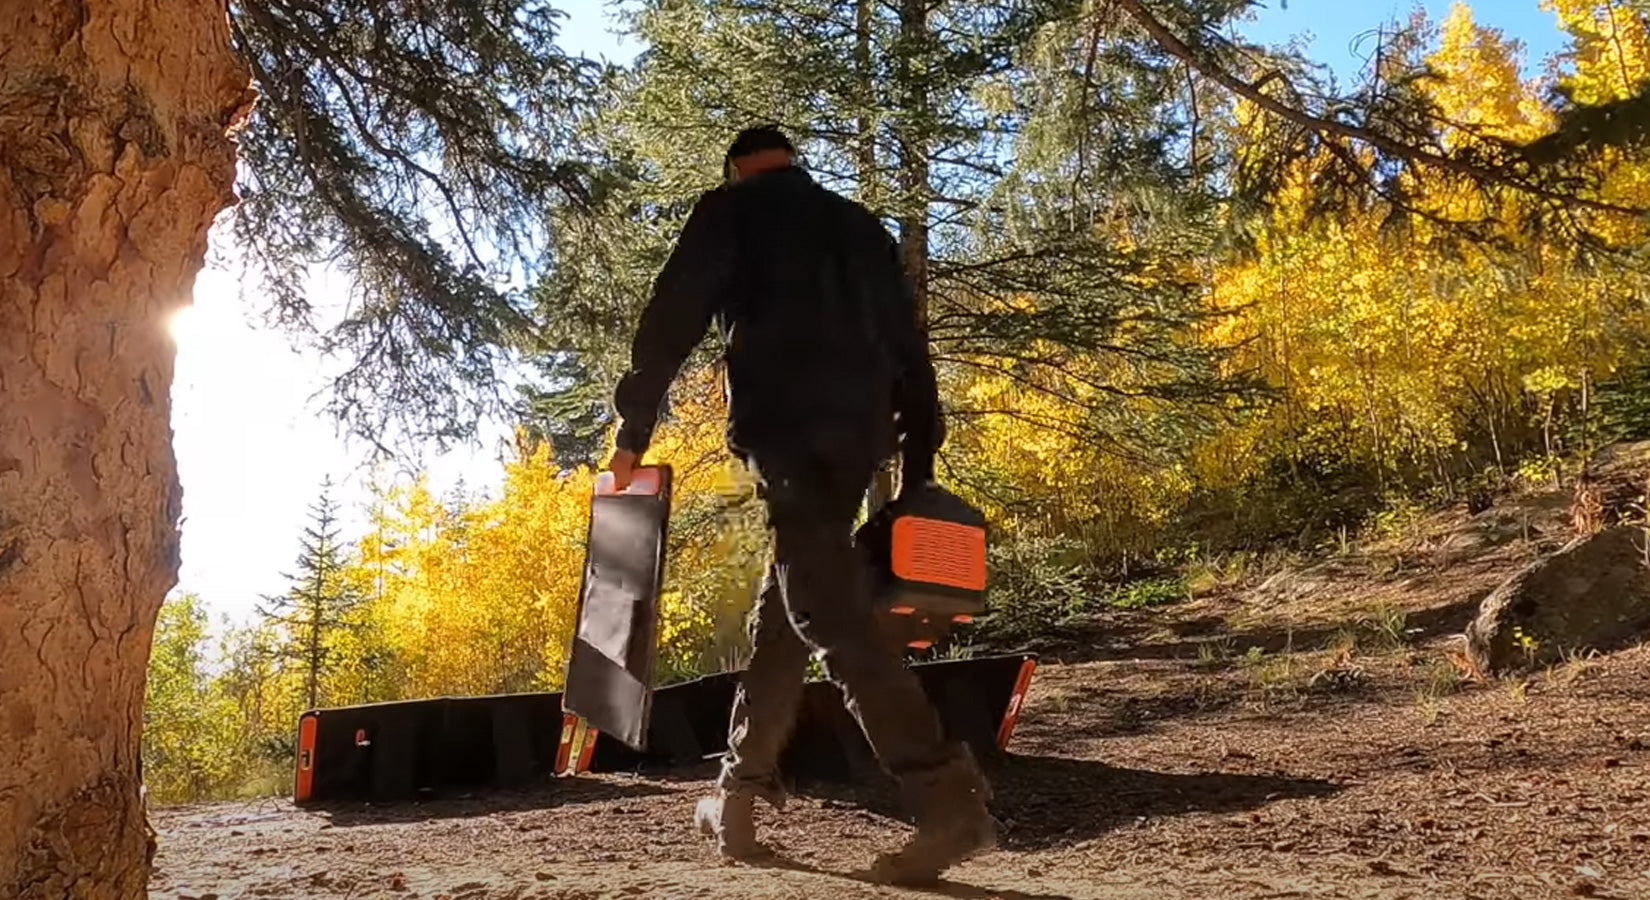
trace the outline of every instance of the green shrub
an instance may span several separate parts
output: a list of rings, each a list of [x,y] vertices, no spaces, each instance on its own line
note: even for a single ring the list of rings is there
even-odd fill
[[[1171,605],[1188,600],[1192,597],[1183,575],[1174,575],[1143,580],[1122,586],[1114,590],[1108,600],[1109,605],[1122,610],[1141,610]]]
[[[1085,544],[1068,535],[1045,536],[1017,535],[995,542],[988,550],[991,579],[987,600],[987,614],[978,620],[976,635],[981,642],[1003,644],[1045,637],[1093,612],[1094,598],[1100,594],[1100,581]]]

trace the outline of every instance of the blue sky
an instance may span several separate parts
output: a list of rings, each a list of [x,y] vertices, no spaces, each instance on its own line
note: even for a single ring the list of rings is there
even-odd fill
[[[256,325],[248,306],[261,305],[256,297],[243,298],[233,272],[207,268],[196,282],[195,303],[172,323],[179,350],[173,394],[175,445],[184,492],[181,591],[198,592],[215,613],[245,622],[260,595],[281,593],[297,550],[297,540],[323,477],[330,475],[340,484],[335,494],[344,504],[345,533],[360,533],[364,448],[347,444],[320,412],[315,395],[324,387],[324,366],[310,354],[294,352],[283,336]],[[1412,4],[1361,0],[1290,0],[1287,7],[1266,9],[1248,31],[1252,39],[1281,44],[1294,34],[1311,35],[1311,55],[1348,75],[1362,66],[1354,43],[1357,36],[1407,12]],[[1541,58],[1562,45],[1553,16],[1538,9],[1538,0],[1481,0],[1474,8],[1478,20],[1525,41],[1530,51],[1526,71],[1537,71]],[[607,0],[568,0],[563,49],[625,62],[638,48],[611,33]],[[503,472],[490,447],[423,461],[438,491],[462,478],[471,489],[493,489]],[[312,287],[318,306],[338,302],[347,286],[321,273]],[[1449,2],[1431,0],[1423,5],[1435,19],[1448,13]],[[217,250],[233,255],[217,233]]]
[[[1310,36],[1309,55],[1343,73],[1355,72],[1362,64],[1371,44],[1359,39],[1384,21],[1401,20],[1417,5],[1413,0],[1270,0],[1245,31],[1250,38],[1265,43],[1284,43],[1294,35]],[[1557,50],[1563,42],[1552,14],[1541,10],[1539,0],[1480,0],[1470,5],[1476,20],[1526,42],[1527,64],[1539,66],[1541,58]],[[617,5],[611,0],[567,0],[560,5],[568,13],[563,34],[564,48],[604,56],[618,63],[629,60],[638,47],[612,34],[607,15]],[[1448,14],[1453,0],[1426,0],[1419,4],[1436,21]]]
[[[1419,4],[1435,22],[1443,19],[1450,11],[1452,0],[1435,0],[1395,2],[1388,0],[1270,0],[1245,32],[1254,41],[1271,44],[1283,44],[1293,35],[1309,35],[1308,56],[1333,67],[1339,75],[1350,75],[1363,66],[1374,44],[1364,36],[1384,22],[1404,19]],[[1539,0],[1480,0],[1469,4],[1477,23],[1498,29],[1526,44],[1525,71],[1528,76],[1539,73],[1542,59],[1560,49],[1564,39],[1554,14],[1541,10]]]

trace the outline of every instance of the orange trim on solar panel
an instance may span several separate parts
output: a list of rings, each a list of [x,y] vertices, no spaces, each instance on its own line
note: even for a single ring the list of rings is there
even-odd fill
[[[895,576],[906,581],[932,584],[972,591],[984,590],[986,580],[986,542],[984,529],[957,523],[906,515],[896,520],[892,530],[892,565]]]
[[[587,772],[594,752],[599,734],[597,729],[587,726],[585,732],[575,771],[575,774]]]
[[[577,717],[571,713],[564,712],[562,729],[555,765],[555,774],[560,775],[568,774],[567,768],[572,749],[572,743]]]
[[[997,740],[998,749],[1006,751],[1010,741],[1036,666],[1035,659],[1028,659],[1023,662],[1017,677],[1008,707],[1000,724]]]
[[[314,767],[314,755],[317,727],[317,720],[314,715],[301,717],[299,728],[296,777],[295,782],[295,800],[301,803],[309,800],[313,791]]]

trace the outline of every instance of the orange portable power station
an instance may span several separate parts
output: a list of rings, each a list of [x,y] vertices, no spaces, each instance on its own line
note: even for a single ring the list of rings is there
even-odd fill
[[[924,649],[953,623],[966,623],[986,609],[986,522],[983,514],[949,491],[930,483],[901,493],[900,497],[882,508],[856,532],[856,544],[869,555],[877,581],[875,585],[880,607],[893,615],[911,616],[908,646]]]

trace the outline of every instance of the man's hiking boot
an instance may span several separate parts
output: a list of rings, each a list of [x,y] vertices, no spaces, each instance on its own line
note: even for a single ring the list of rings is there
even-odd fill
[[[916,832],[899,850],[880,855],[872,866],[871,877],[878,882],[905,885],[927,885],[935,883],[944,871],[974,855],[992,848],[997,844],[997,826],[987,807],[989,788],[970,755],[966,755],[925,783],[914,786],[918,801],[918,818]]]
[[[748,860],[764,858],[771,855],[772,851],[756,839],[754,817],[754,795],[747,792],[733,793],[719,789],[714,795],[700,799],[695,808],[695,822],[701,834],[715,839],[718,851],[725,859]]]

